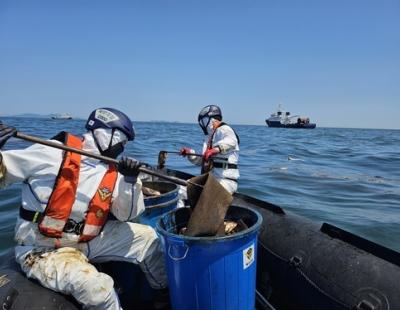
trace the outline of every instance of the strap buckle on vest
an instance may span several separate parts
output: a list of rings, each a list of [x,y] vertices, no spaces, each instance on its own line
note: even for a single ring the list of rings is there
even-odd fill
[[[237,164],[234,164],[226,162],[213,162],[213,168],[231,169],[237,169]]]
[[[228,162],[223,162],[222,165],[222,169],[228,169],[229,167],[229,166]]]
[[[24,209],[21,204],[19,214],[22,219],[35,223],[39,223],[42,219],[43,218],[43,214],[39,211],[35,211],[29,210]]]
[[[37,211],[36,211],[33,217],[32,221],[33,223],[37,223],[38,221],[39,215],[41,215],[41,212]]]
[[[68,219],[64,227],[63,232],[68,233],[74,233],[78,235],[81,235],[83,230],[84,224],[83,222],[76,222],[76,221],[72,219]]]
[[[27,210],[25,209],[21,206],[19,211],[21,219],[35,223],[37,223],[41,221],[43,217],[43,213],[36,211]],[[84,227],[84,222],[76,222],[76,221],[72,219],[68,219],[64,227],[63,232],[68,233],[74,233],[78,235],[81,235]]]

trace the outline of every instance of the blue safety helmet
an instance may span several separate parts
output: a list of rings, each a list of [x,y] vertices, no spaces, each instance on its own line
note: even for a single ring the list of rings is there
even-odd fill
[[[129,141],[134,140],[135,136],[135,131],[132,123],[128,116],[120,111],[112,108],[100,108],[93,111],[90,115],[85,126],[87,130],[91,130],[92,131],[98,128],[104,128],[117,129],[123,132],[127,136]]]
[[[204,133],[206,135],[208,134],[207,129],[208,126],[211,119],[212,118],[222,121],[222,114],[221,110],[218,106],[214,105],[208,105],[208,106],[203,107],[198,116],[198,122]]]

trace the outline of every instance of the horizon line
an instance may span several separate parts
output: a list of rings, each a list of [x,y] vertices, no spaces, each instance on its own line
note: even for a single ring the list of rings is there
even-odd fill
[[[59,114],[57,113],[46,114],[24,113],[14,115],[0,115],[0,117],[13,118],[29,118],[29,117],[42,119],[47,118],[52,115]],[[362,127],[353,127],[321,126],[317,126],[315,129],[321,128],[336,129],[353,129],[376,130],[400,130],[400,128],[384,128]],[[140,122],[166,123],[185,124],[197,124],[197,122],[185,122],[181,121],[161,120],[134,120],[133,123]],[[257,124],[231,123],[231,125],[236,126],[260,126],[269,128],[266,124]],[[72,116],[72,120],[80,120],[86,121],[86,116],[85,118],[81,117],[76,117]],[[65,122],[72,121],[71,120],[55,120],[58,121],[67,121]],[[291,128],[279,128],[282,129],[293,129]],[[271,129],[275,130],[277,128],[271,128]]]

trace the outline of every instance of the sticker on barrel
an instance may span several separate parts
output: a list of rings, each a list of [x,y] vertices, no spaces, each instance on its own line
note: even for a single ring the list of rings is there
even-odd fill
[[[255,254],[254,243],[248,247],[243,250],[243,268],[244,270],[251,266],[255,259]]]

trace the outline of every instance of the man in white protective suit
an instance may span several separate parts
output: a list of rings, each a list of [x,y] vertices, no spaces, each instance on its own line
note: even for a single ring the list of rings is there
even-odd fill
[[[191,155],[189,154],[195,154],[195,150],[188,147],[181,147],[180,154],[187,157],[193,164],[201,166],[201,173],[211,172],[213,175],[228,192],[232,194],[237,191],[239,174],[238,166],[239,154],[239,145],[240,141],[238,136],[234,130],[228,125],[222,121],[222,113],[220,108],[215,105],[209,105],[200,110],[198,117],[198,122],[205,136],[201,153],[202,157]],[[212,157],[217,156],[217,158]]]
[[[146,276],[150,285],[161,292],[165,292],[167,283],[163,255],[157,234],[150,226],[129,222],[144,211],[144,205],[141,180],[137,178],[139,171],[139,163],[132,158],[122,157],[117,166],[78,154],[37,144],[24,149],[4,151],[0,153],[0,185],[4,186],[16,182],[22,182],[22,202],[15,230],[15,238],[17,245],[15,249],[16,259],[28,277],[38,280],[44,287],[73,296],[86,309],[121,309],[111,276],[98,272],[90,262],[122,261],[138,264]],[[131,120],[123,113],[113,108],[100,108],[91,113],[86,124],[87,131],[81,138],[63,131],[50,140],[100,155],[116,158],[123,152],[125,144],[136,136]],[[0,148],[16,133],[16,129],[0,123]],[[109,213],[113,214],[113,219],[108,218]]]

